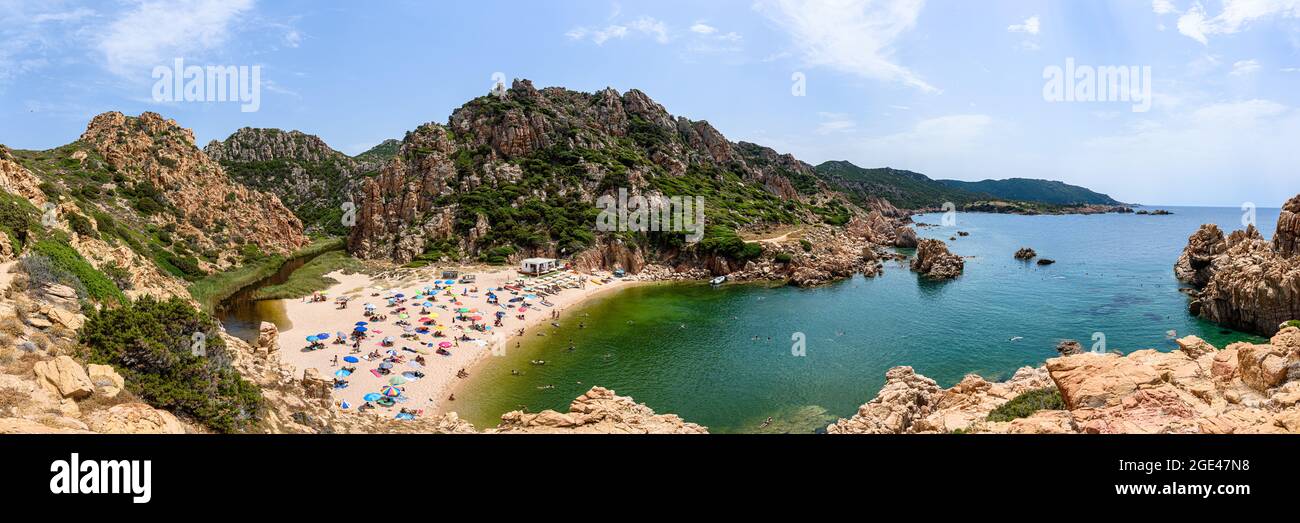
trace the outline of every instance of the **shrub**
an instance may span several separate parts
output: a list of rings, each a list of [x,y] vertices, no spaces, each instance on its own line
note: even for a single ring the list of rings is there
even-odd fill
[[[799,243],[801,247],[804,252],[811,252],[813,246],[810,241],[805,239],[801,239]]]
[[[35,253],[45,256],[52,262],[53,266],[72,274],[84,287],[89,297],[102,303],[113,302],[122,303],[126,301],[125,295],[110,279],[91,265],[75,250],[67,244],[66,240],[52,238],[38,241],[33,249]]]
[[[98,239],[99,235],[89,219],[78,213],[67,213],[65,216],[72,230],[81,236]]]
[[[1296,327],[1300,328],[1300,320],[1290,320],[1285,323],[1285,325],[1292,327]]]
[[[792,256],[788,253],[782,252],[774,255],[774,262],[782,264],[789,264],[792,260]]]
[[[162,302],[146,296],[119,308],[104,308],[90,313],[79,334],[87,362],[112,365],[125,378],[128,390],[151,405],[190,417],[220,432],[242,432],[255,423],[263,405],[263,398],[257,386],[245,380],[230,364],[219,325],[212,317],[193,308],[179,297]],[[192,345],[195,332],[205,335],[205,352],[196,355]]]
[[[81,281],[72,273],[56,264],[48,257],[38,254],[34,254],[23,257],[18,264],[27,277],[24,285],[27,290],[40,294],[44,294],[44,288],[48,285],[56,284],[65,285],[74,289],[79,297],[85,297],[89,294]]]
[[[1026,392],[1014,398],[990,412],[987,417],[988,421],[1001,422],[1027,417],[1040,410],[1060,410],[1066,408],[1058,390],[1053,388],[1046,388]]]

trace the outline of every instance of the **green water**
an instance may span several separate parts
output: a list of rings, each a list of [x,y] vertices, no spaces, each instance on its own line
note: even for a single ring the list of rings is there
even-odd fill
[[[1094,333],[1104,333],[1108,349],[1126,351],[1146,348],[1173,349],[1168,333],[1199,335],[1217,345],[1258,338],[1228,330],[1190,316],[1171,268],[1187,238],[1201,223],[1214,222],[1229,230],[1238,227],[1239,213],[1235,209],[1174,208],[1175,216],[1025,216],[962,214],[956,227],[921,229],[922,236],[948,238],[960,230],[972,234],[949,242],[953,251],[969,257],[963,277],[944,284],[921,279],[897,262],[888,263],[883,277],[858,278],[815,289],[753,285],[662,284],[628,289],[566,312],[558,328],[545,326],[527,334],[523,346],[491,360],[458,392],[456,410],[477,426],[493,426],[503,412],[520,408],[565,410],[572,399],[594,385],[609,387],[662,413],[671,412],[720,432],[813,432],[837,417],[848,416],[878,392],[888,368],[905,364],[949,387],[971,371],[992,379],[1006,379],[1020,366],[1042,364],[1062,338],[1076,339],[1091,348]],[[1046,267],[1014,261],[1012,252],[1027,245],[1058,262]],[[1260,210],[1260,229],[1272,231],[1278,212]],[[806,353],[792,356],[792,335],[803,333]],[[940,223],[938,216],[921,216],[919,222]],[[770,416],[775,422],[760,431],[761,422]],[[532,359],[547,360],[543,367],[529,364]]]

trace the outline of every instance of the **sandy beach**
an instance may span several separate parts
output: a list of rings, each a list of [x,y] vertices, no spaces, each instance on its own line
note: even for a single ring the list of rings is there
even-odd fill
[[[436,292],[431,306],[423,306],[430,297],[421,291],[437,284],[442,268],[402,269],[381,277],[335,272],[327,276],[340,282],[324,291],[327,301],[283,300],[290,327],[281,331],[279,341],[282,360],[294,366],[299,377],[307,369],[316,368],[323,376],[347,380],[348,386],[334,389],[335,404],[346,402],[352,410],[366,403],[364,396],[382,391],[394,377],[402,376],[408,381],[396,386],[403,392],[394,405],[373,410],[378,415],[394,417],[403,409],[424,411],[425,416],[441,410],[455,410],[453,403],[445,405],[462,369],[472,376],[478,366],[495,353],[515,348],[520,331],[551,320],[553,316],[596,295],[630,286],[635,282],[613,278],[602,284],[595,283],[602,277],[568,272],[575,283],[580,276],[588,280],[577,288],[565,288],[556,294],[527,299],[528,307],[521,312],[519,307],[530,292],[508,290],[503,287],[522,276],[513,269],[456,269],[476,276],[475,283],[444,286]],[[337,343],[338,333],[351,334],[358,321],[366,321],[366,336],[355,350],[352,341]],[[330,334],[314,351],[306,338],[321,333]],[[414,331],[426,316],[434,319],[425,335]],[[373,305],[375,315],[388,317],[377,321],[365,316],[365,304]],[[387,374],[375,374],[386,359],[392,365]],[[500,327],[492,326],[499,310],[504,312]],[[346,308],[340,308],[336,302],[341,296],[349,299]],[[488,303],[488,292],[496,293],[499,304]],[[402,306],[409,325],[399,325]],[[356,368],[347,376],[336,375],[343,368]],[[474,323],[491,328],[482,331],[471,328]],[[448,343],[445,355],[437,353],[439,346]],[[357,364],[344,361],[347,356],[358,358]],[[525,277],[525,287],[538,279]],[[393,344],[386,346],[381,341],[391,337]],[[396,294],[405,296],[401,300],[389,301]],[[433,337],[440,326],[444,337]],[[418,379],[409,379],[413,373],[423,373]],[[415,361],[418,356],[424,359],[423,366]],[[478,316],[481,320],[456,319]]]

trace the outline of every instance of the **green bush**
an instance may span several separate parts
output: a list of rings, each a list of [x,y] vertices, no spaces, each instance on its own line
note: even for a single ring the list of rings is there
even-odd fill
[[[72,213],[67,213],[65,217],[69,224],[72,230],[81,236],[98,239],[99,235],[88,218],[80,214],[74,212]]]
[[[792,260],[792,256],[788,253],[782,252],[774,255],[774,262],[782,264],[789,264]]]
[[[1002,422],[1027,417],[1040,410],[1063,410],[1065,406],[1059,391],[1053,388],[1039,389],[1026,392],[1014,398],[990,412],[987,417],[987,421]]]
[[[85,287],[90,297],[96,301],[103,303],[124,303],[127,299],[120,289],[106,276],[97,270],[62,238],[51,238],[38,241],[33,248],[34,252],[49,258],[55,266],[74,275]]]
[[[719,226],[708,226],[705,230],[704,238],[698,243],[698,247],[701,251],[726,257],[738,261],[747,261],[758,257],[762,252],[762,247],[756,243],[748,243],[739,237],[734,230]]]
[[[124,378],[130,391],[151,405],[189,417],[217,431],[227,433],[244,431],[255,424],[262,409],[263,400],[259,387],[245,380],[231,366],[218,323],[208,315],[196,310],[179,297],[163,302],[146,296],[123,307],[102,309],[91,312],[79,333],[84,357],[91,363],[112,365]],[[196,333],[203,334],[205,346],[200,354],[196,354],[194,343]]]
[[[1285,323],[1285,325],[1293,327],[1297,327],[1300,328],[1300,320],[1290,320]]]
[[[8,237],[15,252],[21,252],[28,239],[30,230],[35,222],[34,215],[36,210],[27,202],[4,192],[0,192],[0,228]]]
[[[801,239],[799,243],[801,247],[804,252],[811,252],[813,246],[810,241],[805,239]]]

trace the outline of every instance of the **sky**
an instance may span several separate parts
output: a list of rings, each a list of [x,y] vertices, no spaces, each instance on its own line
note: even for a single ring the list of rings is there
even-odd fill
[[[1014,177],[1048,178],[1088,187],[1129,203],[1277,207],[1300,187],[1300,0],[1025,0],[988,2],[963,0],[512,1],[150,0],[65,1],[0,0],[0,143],[23,149],[48,149],[76,140],[91,117],[104,111],[158,112],[195,131],[200,146],[244,127],[295,129],[318,135],[335,148],[354,155],[427,122],[446,122],[453,109],[491,89],[495,77],[531,79],[537,87],[560,86],[582,91],[641,89],[676,115],[708,121],[733,141],[755,141],[813,164],[833,160],[914,170],[936,178],[971,180]],[[260,103],[252,113],[231,102],[177,101],[156,97],[156,68],[170,69],[178,57],[188,65],[260,68]],[[1069,62],[1087,69],[1125,67],[1134,83],[1117,90],[1088,76],[1067,76],[1071,102],[1048,92],[1052,69],[1063,72]],[[1133,101],[1147,86],[1150,104]],[[1086,87],[1101,97],[1089,102]]]

